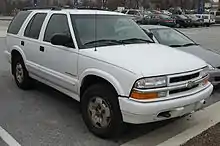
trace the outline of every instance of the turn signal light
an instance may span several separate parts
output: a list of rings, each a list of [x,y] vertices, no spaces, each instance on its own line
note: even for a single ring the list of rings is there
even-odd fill
[[[154,92],[150,93],[146,93],[134,91],[132,91],[131,96],[131,98],[141,100],[154,99],[159,98],[159,97],[158,93]]]
[[[207,78],[206,77],[203,81],[203,85],[205,85],[209,83],[209,79]]]

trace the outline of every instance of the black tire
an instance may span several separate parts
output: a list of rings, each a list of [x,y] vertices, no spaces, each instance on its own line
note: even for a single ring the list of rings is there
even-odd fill
[[[177,23],[176,26],[177,28],[181,28],[181,25]]]
[[[206,27],[210,27],[210,24],[206,24]]]
[[[14,58],[12,66],[14,78],[17,85],[20,89],[27,90],[33,87],[33,83],[32,85],[33,82],[31,78],[30,78],[27,70],[24,63],[23,59],[19,56],[15,57],[17,58]],[[17,75],[17,69],[16,69],[18,65],[21,65],[21,70],[23,73],[23,79],[19,81]]]
[[[81,108],[83,119],[89,130],[97,136],[103,138],[111,138],[120,136],[121,132],[123,131],[123,127],[124,125],[122,119],[121,111],[120,111],[118,99],[117,95],[114,90],[110,85],[106,84],[96,84],[91,86],[86,90],[81,99]],[[108,106],[104,106],[107,107],[109,107],[110,115],[108,126],[102,127],[98,127],[98,121],[95,125],[92,119],[92,113],[93,112],[89,111],[89,106],[92,101],[95,97],[100,98],[104,101],[102,103]],[[97,108],[95,108],[95,112],[97,113]],[[103,115],[102,119],[104,117]]]

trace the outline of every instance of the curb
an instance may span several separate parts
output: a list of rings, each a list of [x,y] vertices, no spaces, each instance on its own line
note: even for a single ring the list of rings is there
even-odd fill
[[[121,145],[122,146],[174,146],[179,146],[184,144],[191,139],[198,135],[220,122],[219,109],[220,111],[220,102],[218,102],[210,106],[191,115],[180,119],[173,122],[150,133],[138,138],[126,143]]]

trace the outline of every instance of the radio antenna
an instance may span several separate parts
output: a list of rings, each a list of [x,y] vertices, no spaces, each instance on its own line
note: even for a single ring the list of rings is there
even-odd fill
[[[97,41],[96,43],[97,39],[97,10],[95,10],[95,51],[97,51]]]

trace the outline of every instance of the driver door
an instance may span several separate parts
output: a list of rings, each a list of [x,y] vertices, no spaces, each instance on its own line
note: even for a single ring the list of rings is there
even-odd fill
[[[77,91],[77,85],[76,87],[77,79],[77,67],[78,53],[78,49],[76,49],[74,44],[72,45],[73,47],[60,46],[51,44],[51,38],[56,34],[63,34],[71,36],[71,35],[68,18],[66,14],[58,13],[52,13],[50,17],[46,26],[45,27],[45,32],[43,38],[42,36],[43,43],[44,44],[40,46],[42,54],[44,54],[44,57],[42,58],[43,64],[44,75],[41,76],[54,85],[61,87],[66,90],[69,91],[76,93]]]

